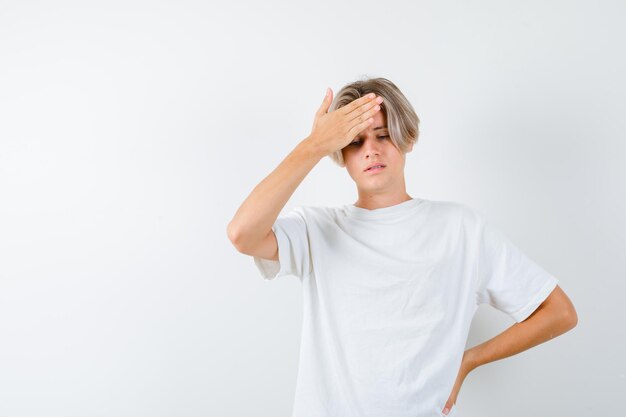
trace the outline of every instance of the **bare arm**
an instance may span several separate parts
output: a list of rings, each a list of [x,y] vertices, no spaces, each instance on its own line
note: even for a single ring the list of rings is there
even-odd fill
[[[462,360],[453,389],[442,411],[446,415],[456,402],[459,392],[464,380],[471,371],[482,365],[514,355],[558,336],[576,327],[578,319],[574,306],[563,290],[557,285],[550,295],[544,301],[528,318],[521,322],[516,323],[495,337],[465,351]]]
[[[362,97],[328,114],[328,109],[332,101],[332,90],[330,90],[316,114],[311,134],[297,145],[273,171],[256,186],[239,208],[227,228],[227,234],[232,243],[240,252],[257,255],[269,259],[277,259],[277,243],[271,228],[283,208],[300,183],[318,162],[326,155],[344,147],[371,123],[373,115],[381,109],[374,100],[374,95]]]
[[[557,285],[545,301],[524,321],[516,323],[495,337],[466,351],[467,360],[469,364],[470,370],[485,364],[514,355],[558,336],[574,328],[577,324],[577,315],[572,303],[563,290]]]
[[[296,189],[307,175],[323,156],[312,145],[308,137],[298,144],[276,168],[255,187],[251,193],[244,201],[229,224],[227,230],[229,238],[239,251],[246,252],[248,246],[253,245],[263,239],[271,232],[271,228],[280,212]]]

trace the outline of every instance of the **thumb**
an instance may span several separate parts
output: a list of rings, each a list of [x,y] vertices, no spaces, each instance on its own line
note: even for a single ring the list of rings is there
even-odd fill
[[[318,114],[323,114],[327,113],[331,103],[332,103],[332,90],[329,88],[326,89],[326,94],[322,103],[318,111]]]

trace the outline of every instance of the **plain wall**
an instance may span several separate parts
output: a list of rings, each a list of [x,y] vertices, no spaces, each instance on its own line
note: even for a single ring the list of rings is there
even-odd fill
[[[482,211],[530,257],[557,277],[577,309],[579,322],[574,330],[520,354],[476,369],[465,380],[457,401],[458,417],[581,416],[620,412],[619,398],[626,390],[626,337],[624,316],[626,234],[625,55],[624,3],[616,1],[572,1],[261,2],[145,1],[128,0],[101,2],[0,1],[0,416],[290,416],[296,380],[301,328],[301,286],[296,278],[264,281],[250,257],[237,252],[226,237],[226,226],[249,193],[309,132],[327,86],[336,93],[343,85],[364,76],[389,78],[405,93],[421,119],[421,137],[406,162],[407,192],[414,197],[462,202]],[[356,202],[356,187],[346,172],[324,157],[296,191],[282,212],[296,205],[336,205]],[[468,348],[494,336],[514,323],[506,314],[483,305],[474,317]]]

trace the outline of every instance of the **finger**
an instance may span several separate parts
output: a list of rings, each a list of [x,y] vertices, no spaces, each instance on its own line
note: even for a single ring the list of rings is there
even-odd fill
[[[349,130],[348,133],[348,137],[352,139],[354,138],[365,129],[372,123],[373,123],[373,119],[374,118],[371,117],[367,118],[363,118],[361,122],[360,122]]]
[[[347,115],[350,119],[357,117],[357,116],[366,112],[372,108],[376,107],[381,105],[379,104],[383,101],[382,97],[379,96],[375,98],[375,99],[367,101],[366,102],[362,104]]]
[[[345,106],[340,109],[343,113],[344,114],[348,114],[350,113],[364,104],[369,102],[375,98],[377,96],[373,93],[371,93],[364,96],[354,100],[352,102]]]
[[[355,121],[355,118],[357,123],[358,122],[362,121],[374,116],[381,109],[380,105],[373,101],[372,103],[368,103],[368,107],[362,106],[367,109],[363,112],[355,111],[349,115],[354,117],[349,121],[351,122]]]
[[[332,90],[329,88],[327,88],[325,97],[324,98],[320,107],[317,112],[319,115],[327,113],[331,103],[332,103]]]

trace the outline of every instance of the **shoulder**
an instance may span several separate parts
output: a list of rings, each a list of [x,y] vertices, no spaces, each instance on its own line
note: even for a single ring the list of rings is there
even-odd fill
[[[428,200],[432,213],[434,217],[451,226],[455,226],[464,231],[466,235],[473,235],[477,233],[485,222],[485,216],[480,210],[466,203],[457,201],[443,200],[439,201],[435,200]]]
[[[299,205],[294,207],[284,216],[296,218],[308,225],[321,224],[327,221],[336,219],[340,210],[340,207],[330,207],[307,205]]]
[[[480,214],[477,210],[465,203],[449,200],[425,200],[429,208],[429,210],[436,214],[450,218],[462,219],[476,217]]]
[[[302,215],[312,219],[335,218],[344,211],[344,206],[330,206],[308,205],[300,205],[293,208],[293,210]]]

